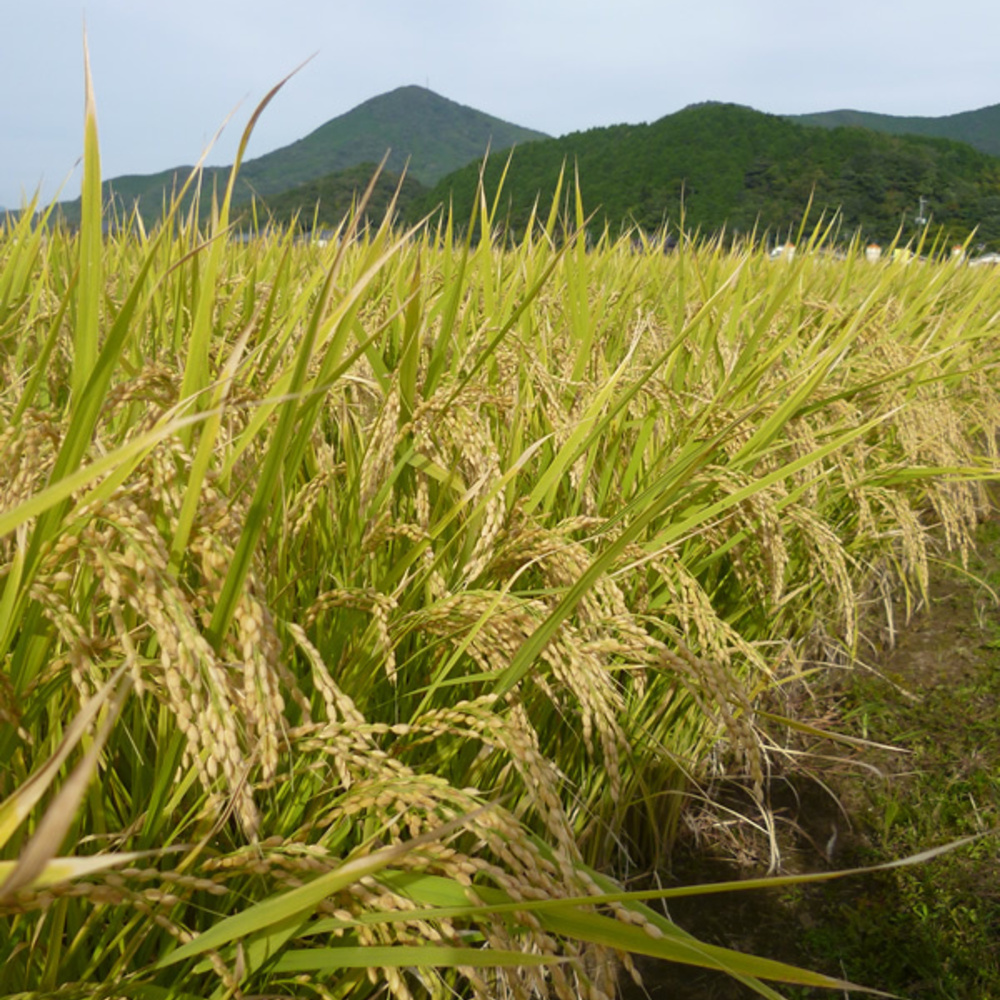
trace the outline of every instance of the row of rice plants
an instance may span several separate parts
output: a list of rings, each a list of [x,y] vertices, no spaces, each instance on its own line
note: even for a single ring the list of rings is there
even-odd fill
[[[761,700],[778,692],[832,652],[848,658],[859,645],[865,604],[921,594],[936,545],[966,549],[995,469],[998,292],[984,274],[929,264],[869,266],[808,253],[776,265],[751,250],[690,243],[666,258],[606,240],[588,250],[577,188],[577,236],[556,246],[554,209],[513,249],[492,246],[496,205],[485,198],[467,237],[447,218],[409,232],[344,230],[327,248],[275,233],[246,243],[229,238],[229,191],[220,192],[208,233],[172,208],[158,229],[103,235],[96,120],[88,98],[83,224],[73,235],[23,215],[0,236],[0,837],[0,903],[9,932],[0,941],[0,987],[29,996],[193,996],[421,994],[609,995],[628,951],[728,969],[771,997],[761,978],[833,986],[834,980],[697,943],[611,880],[665,860],[685,802],[711,768],[742,769],[766,819],[765,773],[775,734],[762,731]]]

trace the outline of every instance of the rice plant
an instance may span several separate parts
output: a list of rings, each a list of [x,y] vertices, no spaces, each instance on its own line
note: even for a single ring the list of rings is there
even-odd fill
[[[916,605],[939,547],[967,552],[996,468],[999,293],[985,274],[930,262],[866,265],[857,245],[841,260],[819,253],[823,240],[778,266],[752,247],[687,239],[669,257],[605,237],[589,248],[579,181],[566,219],[559,190],[516,247],[497,246],[497,193],[485,191],[471,226],[446,214],[403,232],[392,221],[362,231],[363,204],[325,248],[270,231],[248,241],[233,238],[230,185],[214,197],[210,228],[177,197],[152,232],[133,221],[104,233],[94,98],[88,84],[82,226],[73,234],[25,212],[0,235],[0,816],[0,988],[24,996],[443,996],[457,988],[481,996],[610,996],[631,952],[729,970],[769,997],[765,979],[843,988],[833,979],[696,942],[615,881],[663,863],[696,783],[718,769],[744,774],[754,803],[767,817],[765,723],[783,689],[834,656],[847,663],[900,590]]]

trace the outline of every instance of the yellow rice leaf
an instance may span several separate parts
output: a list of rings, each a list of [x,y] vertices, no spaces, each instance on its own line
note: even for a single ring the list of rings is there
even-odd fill
[[[124,664],[85,708],[96,702],[96,706],[87,713],[87,719],[92,718],[97,709],[114,694],[112,709],[104,720],[94,741],[50,804],[34,833],[0,887],[0,903],[10,898],[13,894],[35,882],[55,855],[64,839],[96,767],[101,750],[110,732],[131,682],[129,677],[122,678],[125,668]],[[46,778],[34,785],[29,799],[33,805],[52,781],[59,768],[49,769],[51,759],[44,768]],[[72,733],[74,744],[82,736],[84,729],[82,725]],[[12,814],[20,821],[27,812]]]
[[[19,788],[0,804],[0,847],[7,843],[13,833],[41,798],[49,787],[70,753],[79,741],[119,681],[126,667],[122,666],[94,697],[88,700],[67,728],[65,735],[53,756]]]
[[[112,854],[104,853],[86,857],[56,857],[48,861],[38,875],[22,888],[36,889],[79,878],[132,862],[144,856],[148,852],[128,852]],[[0,861],[0,878],[6,881],[17,865],[18,861]]]

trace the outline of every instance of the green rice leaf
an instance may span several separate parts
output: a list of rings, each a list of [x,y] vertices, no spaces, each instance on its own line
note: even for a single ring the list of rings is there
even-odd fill
[[[274,965],[276,972],[325,972],[331,975],[344,968],[468,967],[473,968],[510,968],[553,965],[567,962],[566,958],[498,949],[432,945],[416,946],[345,945],[334,947],[292,950],[283,954]]]
[[[88,48],[85,33],[84,50],[85,115],[83,178],[81,194],[80,253],[80,276],[77,287],[77,303],[73,345],[74,353],[71,377],[72,403],[75,410],[82,404],[84,389],[91,376],[99,352],[99,312],[103,289],[102,265],[103,249],[102,227],[103,223],[101,173],[95,103]]]
[[[157,964],[158,969],[167,967],[277,924],[307,917],[319,903],[333,894],[367,876],[372,875],[422,845],[441,840],[460,828],[470,817],[462,817],[403,843],[384,848],[348,861],[335,870],[320,876],[305,885],[269,899],[221,921],[191,941],[165,956]]]

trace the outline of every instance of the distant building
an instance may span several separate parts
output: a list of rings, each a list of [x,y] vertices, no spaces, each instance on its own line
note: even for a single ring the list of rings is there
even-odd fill
[[[987,253],[969,262],[969,266],[995,265],[1000,264],[1000,254],[992,253]]]
[[[877,262],[881,259],[882,249],[878,243],[871,243],[866,246],[865,255],[866,259],[870,262]]]

